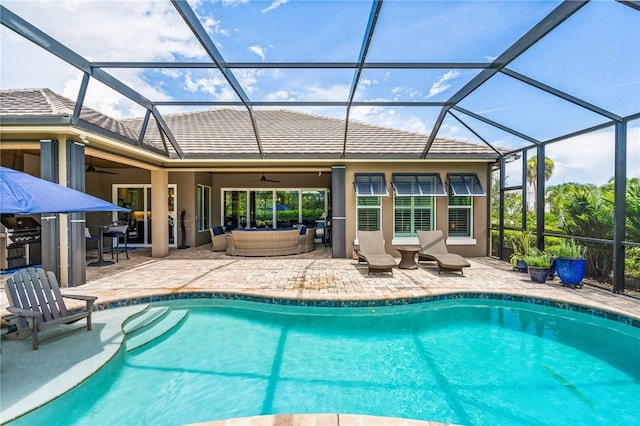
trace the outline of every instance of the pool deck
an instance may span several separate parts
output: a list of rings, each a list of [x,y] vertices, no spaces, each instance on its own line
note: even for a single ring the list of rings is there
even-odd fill
[[[463,292],[496,293],[538,298],[586,306],[640,319],[640,300],[590,286],[577,289],[561,286],[557,278],[544,284],[532,283],[527,274],[511,271],[508,263],[488,258],[470,258],[471,267],[465,269],[463,276],[456,272],[438,274],[436,266],[425,264],[414,270],[394,269],[393,276],[386,274],[368,275],[366,266],[349,259],[332,259],[329,250],[318,245],[318,250],[301,255],[269,258],[228,257],[222,252],[211,252],[207,246],[183,250],[172,250],[167,258],[155,259],[150,257],[150,252],[142,249],[131,250],[129,261],[121,254],[119,263],[108,266],[87,268],[87,285],[66,289],[62,292],[98,296],[98,305],[153,295],[167,295],[186,292],[233,293],[272,298],[315,300],[383,300],[429,296]],[[42,333],[39,351],[31,351],[31,339],[20,340],[3,338],[0,364],[2,377],[0,422],[5,422],[41,405],[83,380],[116,354],[123,340],[121,325],[123,321],[147,305],[137,305],[124,308],[102,310],[94,313],[93,332],[78,331],[84,327],[83,322],[68,326],[71,331],[49,330]],[[204,423],[211,426],[262,425],[349,425],[364,424],[397,425],[430,424],[402,419],[376,419],[337,415],[299,415],[269,416]],[[0,314],[6,314],[7,300],[3,290],[0,299]],[[0,280],[3,287],[8,275],[3,275]]]

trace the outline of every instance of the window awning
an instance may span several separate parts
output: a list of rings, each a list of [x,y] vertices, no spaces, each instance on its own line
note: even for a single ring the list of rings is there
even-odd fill
[[[392,176],[392,182],[395,196],[446,196],[447,194],[439,174],[438,173],[418,174],[414,174],[394,173]]]
[[[389,192],[386,183],[385,175],[382,173],[373,173],[369,174],[365,173],[356,173],[354,183],[357,196],[361,197],[370,196],[389,196]]]
[[[478,177],[475,173],[458,174],[450,173],[447,177],[449,188],[454,196],[486,196],[485,190],[483,188]]]

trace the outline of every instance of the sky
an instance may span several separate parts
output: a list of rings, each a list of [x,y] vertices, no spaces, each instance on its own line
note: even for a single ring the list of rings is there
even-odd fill
[[[372,1],[216,0],[188,0],[226,62],[356,62],[359,57]],[[624,117],[640,111],[640,12],[616,2],[602,0],[589,3],[509,65],[510,69]],[[368,62],[491,62],[560,3],[556,1],[387,1],[383,4],[367,56]],[[201,62],[210,60],[169,1],[98,0],[22,1],[2,1],[2,5],[44,31],[89,61]],[[462,101],[459,106],[542,141],[605,122],[605,118],[504,75],[498,75]],[[353,69],[271,69],[245,68],[232,70],[247,96],[254,101],[347,101],[354,76]],[[0,88],[46,88],[75,100],[83,77],[79,71],[4,27],[0,28]],[[364,69],[355,96],[355,101],[446,101],[477,74],[478,69]],[[234,101],[239,99],[217,69],[109,69],[107,71],[153,101]],[[548,146],[547,153],[557,164],[549,185],[563,182],[606,183],[613,174],[613,131],[608,129]],[[429,135],[441,108],[430,107],[352,107],[350,119]],[[142,116],[145,110],[97,81],[91,81],[85,103],[101,112],[115,118]],[[494,146],[512,149],[527,145],[523,140],[457,112],[456,116]],[[640,177],[640,120],[633,121],[628,128],[628,175]],[[483,143],[455,118],[448,115],[437,136]],[[293,110],[344,119],[344,107],[286,107]],[[192,109],[188,107],[159,107],[163,113]]]

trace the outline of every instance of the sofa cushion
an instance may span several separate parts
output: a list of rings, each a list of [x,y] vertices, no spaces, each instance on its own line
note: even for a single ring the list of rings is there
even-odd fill
[[[220,235],[224,234],[224,230],[222,226],[217,226],[213,228],[214,235]]]

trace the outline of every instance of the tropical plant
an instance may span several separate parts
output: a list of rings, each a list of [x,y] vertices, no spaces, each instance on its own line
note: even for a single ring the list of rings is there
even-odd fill
[[[574,239],[563,240],[563,241],[557,249],[557,253],[558,257],[562,258],[575,259],[581,259],[585,258],[585,247],[576,242]]]
[[[589,237],[597,239],[613,240],[613,195],[611,191],[607,190],[606,186],[600,187],[590,184],[585,185],[573,184],[567,192],[565,207],[565,232],[570,235]],[[589,275],[597,279],[604,280],[609,279],[613,265],[613,251],[609,245],[596,242],[586,242],[587,252],[586,258]]]
[[[522,230],[521,232],[510,235],[510,242],[513,249],[513,253],[511,256],[510,261],[513,266],[515,266],[518,260],[524,260],[526,256],[530,255],[532,248],[532,233],[525,230]]]
[[[532,186],[533,190],[534,198],[534,209],[537,204],[537,156],[534,156],[527,161],[527,172],[526,170],[528,184]],[[544,178],[545,182],[549,180],[552,175],[554,170],[555,164],[551,158],[545,157],[544,160]]]

